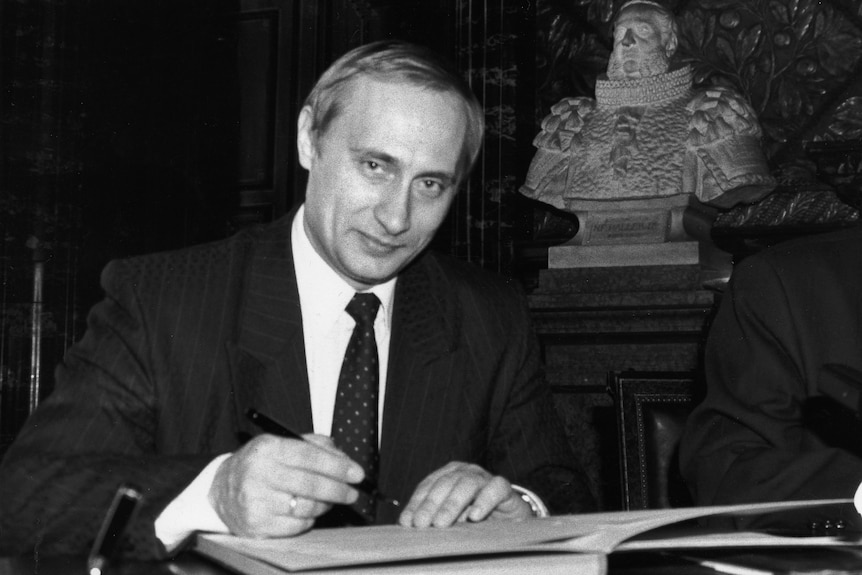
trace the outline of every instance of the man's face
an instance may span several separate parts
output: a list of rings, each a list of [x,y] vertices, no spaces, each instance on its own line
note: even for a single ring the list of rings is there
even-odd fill
[[[669,65],[669,57],[666,47],[662,41],[662,23],[656,11],[647,6],[636,6],[626,9],[620,14],[615,22],[614,37],[614,46],[607,72],[609,78],[613,80],[642,78],[666,72]]]
[[[309,173],[305,204],[305,229],[314,248],[332,268],[355,289],[362,290],[392,278],[428,245],[447,213],[457,190],[459,160],[465,137],[466,114],[460,101],[452,94],[360,77],[355,79],[341,111],[316,141],[310,131],[311,109],[304,108],[299,117],[298,146],[300,163]]]

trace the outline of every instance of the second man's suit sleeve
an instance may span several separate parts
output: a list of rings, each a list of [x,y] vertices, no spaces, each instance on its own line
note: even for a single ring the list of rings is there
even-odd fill
[[[710,331],[705,354],[707,396],[689,418],[681,444],[680,461],[683,474],[698,505],[852,497],[862,478],[862,460],[846,451],[827,445],[807,426],[805,414],[817,383],[810,381],[821,358],[820,349],[829,345],[827,333],[834,328],[841,311],[830,312],[828,307],[813,302],[817,294],[804,294],[794,276],[782,276],[780,268],[763,259],[754,258],[738,266]]]

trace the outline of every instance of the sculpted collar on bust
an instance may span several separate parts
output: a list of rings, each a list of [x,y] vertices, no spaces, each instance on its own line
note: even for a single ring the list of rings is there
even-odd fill
[[[692,80],[692,72],[688,65],[675,70],[641,79],[618,80],[596,79],[596,101],[599,106],[608,107],[653,105],[665,100],[677,98],[684,95],[691,88]]]

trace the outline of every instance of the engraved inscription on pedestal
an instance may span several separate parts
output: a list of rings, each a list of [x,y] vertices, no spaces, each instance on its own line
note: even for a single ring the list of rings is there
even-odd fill
[[[665,210],[648,210],[637,212],[590,212],[587,217],[583,217],[579,220],[585,224],[582,229],[584,230],[583,245],[612,244],[657,243],[666,241],[670,221],[669,212]]]

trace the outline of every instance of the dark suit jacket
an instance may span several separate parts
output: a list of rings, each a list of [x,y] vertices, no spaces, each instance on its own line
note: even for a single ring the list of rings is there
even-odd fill
[[[862,479],[861,436],[853,414],[820,395],[817,384],[824,364],[839,364],[862,371],[862,229],[853,229],[783,243],[743,261],[737,266],[710,331],[705,356],[707,395],[688,420],[680,451],[681,468],[698,504],[713,504],[829,498],[851,498]],[[859,516],[852,511],[844,520],[857,521]],[[827,518],[809,515],[800,519],[806,521]]]
[[[128,480],[142,487],[147,501],[130,533],[131,554],[147,558],[165,552],[152,533],[154,518],[214,456],[238,448],[240,433],[259,433],[242,416],[253,405],[303,433],[313,431],[300,309],[290,246],[290,218],[271,225],[245,231],[225,241],[178,251],[113,262],[106,267],[101,280],[107,297],[90,312],[86,336],[71,348],[57,371],[57,388],[29,420],[0,467],[0,553],[20,552],[36,547],[43,553],[85,552],[119,483]],[[452,460],[471,461],[537,492],[559,513],[592,508],[592,498],[569,447],[540,368],[539,356],[523,296],[512,283],[450,258],[425,253],[401,274],[396,288],[381,450],[380,487],[401,501],[407,501],[416,485],[430,472]]]

